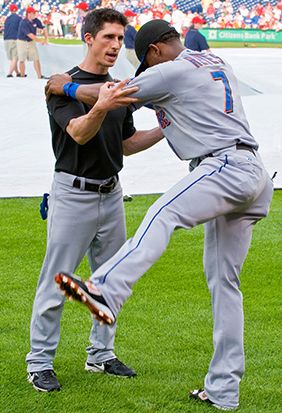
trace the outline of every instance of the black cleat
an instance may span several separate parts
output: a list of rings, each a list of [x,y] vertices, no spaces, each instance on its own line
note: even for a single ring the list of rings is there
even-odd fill
[[[61,387],[60,383],[59,383],[53,370],[44,370],[42,371],[32,372],[28,374],[28,381],[32,384],[34,388],[38,391],[44,392],[59,391]]]
[[[134,377],[137,375],[135,371],[121,362],[121,361],[116,358],[100,363],[92,363],[86,362],[85,365],[85,370],[90,372],[99,373],[103,373],[115,376],[124,377],[128,377],[129,378]]]
[[[95,318],[99,321],[110,325],[114,323],[115,319],[113,314],[107,304],[102,295],[97,294],[95,290],[91,291],[91,283],[84,282],[81,278],[75,275],[61,272],[55,275],[55,281],[59,286],[60,288],[69,299],[73,299],[82,303],[86,305]]]

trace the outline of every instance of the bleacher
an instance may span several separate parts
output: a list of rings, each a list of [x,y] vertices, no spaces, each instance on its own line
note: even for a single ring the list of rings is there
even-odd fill
[[[175,0],[175,4],[179,10],[180,10],[184,13],[190,11],[193,13],[204,14],[202,5],[201,0]],[[277,0],[260,0],[231,0],[234,9],[233,14],[235,14],[241,5],[245,5],[249,10],[255,5],[259,3],[265,5],[270,2],[273,7],[277,4]],[[47,0],[45,1],[31,0],[29,5],[34,7],[40,10],[44,3],[48,3],[50,9],[53,7],[59,7],[62,1],[58,0]],[[19,15],[25,15],[25,9],[21,8],[21,0],[11,1],[0,11],[0,17],[9,15],[9,4],[12,3],[16,4],[19,8]],[[141,14],[147,9],[151,7],[147,4],[141,3],[141,6],[135,3],[134,5],[127,7],[136,13]],[[90,8],[94,8],[101,0],[84,0],[89,4]],[[73,4],[77,5],[81,0],[73,0]],[[221,12],[219,12],[216,16],[216,18],[220,18]],[[171,6],[166,7],[172,12]]]
[[[176,0],[175,3],[178,9],[185,13],[186,13],[189,11],[191,11],[193,13],[199,13],[199,14],[203,12],[202,3],[201,5],[201,0]]]
[[[38,10],[40,10],[43,5],[47,3],[51,9],[54,7],[58,8],[62,2],[59,0],[45,0],[41,1],[35,0],[31,0],[28,5],[33,7]],[[25,13],[25,8],[21,8],[21,1],[17,0],[14,1],[12,0],[0,11],[0,16],[7,16],[9,13],[9,6],[11,3],[17,5],[19,9],[18,13],[23,16]],[[82,0],[73,0],[73,4],[76,5]],[[90,2],[86,0],[85,2],[89,4],[90,4]]]
[[[249,10],[254,6],[260,3],[263,5],[266,5],[267,3],[271,3],[272,6],[275,6],[277,4],[277,0],[268,0],[270,1],[262,0],[261,1],[255,0],[231,0],[234,10],[234,12],[236,12],[240,6],[245,5]]]

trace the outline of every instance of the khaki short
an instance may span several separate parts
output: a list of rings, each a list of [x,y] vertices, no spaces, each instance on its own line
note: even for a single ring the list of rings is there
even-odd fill
[[[31,41],[29,42],[27,41],[17,40],[17,44],[18,60],[22,62],[27,61],[25,60],[31,61],[35,61],[39,60],[39,57],[35,41]]]
[[[5,40],[4,43],[5,48],[8,60],[15,60],[18,58],[17,49],[17,41],[15,40]]]

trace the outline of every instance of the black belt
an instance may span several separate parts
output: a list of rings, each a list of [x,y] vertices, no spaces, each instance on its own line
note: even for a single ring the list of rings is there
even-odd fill
[[[246,144],[242,143],[237,143],[236,146],[237,150],[246,150],[254,154],[255,156],[255,149],[252,147]]]
[[[118,180],[118,178],[113,177],[110,181],[104,184],[97,184],[86,182],[85,181],[84,189],[88,191],[102,193],[102,194],[109,193],[114,189]],[[77,188],[81,188],[81,181],[79,178],[75,178],[75,180],[73,182],[73,187]]]
[[[236,149],[239,150],[246,150],[254,154],[255,156],[255,149],[252,147],[246,144],[242,143],[237,143],[236,145]],[[200,157],[200,160],[202,160],[207,157],[212,157],[214,156],[213,153],[210,153],[202,157]],[[226,149],[228,149],[227,147]]]

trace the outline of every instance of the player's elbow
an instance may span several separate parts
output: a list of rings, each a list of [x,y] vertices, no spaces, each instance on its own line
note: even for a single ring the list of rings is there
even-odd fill
[[[89,141],[88,136],[84,136],[81,132],[80,134],[79,128],[76,127],[73,121],[72,119],[66,129],[66,130],[68,134],[77,144],[82,145],[86,144]]]
[[[132,152],[129,150],[127,150],[129,149],[124,147],[123,150],[123,154],[124,156],[128,156],[132,155]]]
[[[124,142],[123,145],[123,155],[125,156],[129,156],[135,153],[136,151],[134,149],[133,145],[132,145],[128,142]]]
[[[73,135],[69,134],[70,136],[77,144],[82,145],[86,144],[87,142],[87,140],[83,137],[79,135]]]
[[[84,137],[80,135],[74,135],[76,136],[72,136],[72,137],[75,141],[77,144],[81,145],[85,145],[88,141],[89,140]]]

